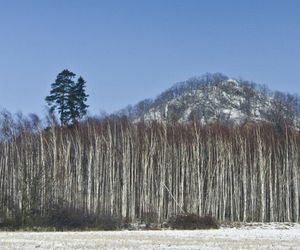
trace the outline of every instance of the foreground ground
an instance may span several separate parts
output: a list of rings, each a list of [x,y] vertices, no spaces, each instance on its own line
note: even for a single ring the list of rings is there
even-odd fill
[[[300,224],[289,225],[285,224],[265,224],[257,225],[248,225],[237,228],[223,228],[216,230],[178,231],[169,230],[157,231],[141,231],[83,232],[0,232],[0,249],[259,249],[300,249]]]

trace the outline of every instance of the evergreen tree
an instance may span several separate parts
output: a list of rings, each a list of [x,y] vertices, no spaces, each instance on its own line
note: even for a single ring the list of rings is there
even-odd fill
[[[86,103],[88,95],[85,92],[85,87],[86,81],[80,76],[77,81],[77,82],[72,85],[70,91],[69,105],[70,109],[70,118],[74,124],[75,123],[76,123],[78,119],[82,118],[87,112],[87,108],[89,107]]]
[[[51,88],[50,95],[46,97],[46,101],[50,107],[50,111],[54,113],[55,109],[59,113],[61,125],[65,125],[72,121],[72,123],[76,123],[78,119],[82,118],[87,112],[88,105],[85,104],[88,96],[85,92],[85,83],[86,83],[82,77],[79,77],[76,84],[73,79],[77,76],[74,73],[66,69],[59,73],[54,83],[52,83]]]

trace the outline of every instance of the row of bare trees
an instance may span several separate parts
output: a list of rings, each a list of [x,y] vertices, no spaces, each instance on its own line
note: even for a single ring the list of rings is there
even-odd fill
[[[2,134],[0,144],[0,218],[13,220],[20,218],[24,224],[36,216],[46,216],[53,205],[81,210],[86,214],[102,215],[107,214],[116,216],[132,221],[143,219],[150,214],[157,214],[157,222],[163,222],[175,214],[182,213],[209,214],[223,221],[299,221],[300,137],[298,132],[287,127],[280,133],[269,124],[245,124],[240,126],[228,127],[218,124],[203,126],[196,123],[185,124],[131,123],[125,117],[102,120],[91,119],[72,127],[61,127],[53,125],[44,130],[37,122],[17,122],[7,119],[13,124],[1,124]]]

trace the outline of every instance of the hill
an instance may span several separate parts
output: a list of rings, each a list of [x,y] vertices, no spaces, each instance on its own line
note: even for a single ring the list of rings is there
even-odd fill
[[[267,87],[251,82],[240,79],[232,79],[219,73],[207,74],[200,77],[195,77],[183,82],[177,83],[154,99],[146,99],[131,107],[131,105],[117,113],[121,115],[126,115],[133,121],[148,121],[155,120],[163,122],[168,122],[172,121],[185,122],[196,119],[203,124],[219,121],[226,123],[242,123],[246,121],[265,121],[274,123],[278,123],[284,121],[293,126],[297,126],[300,116],[300,102],[298,96],[275,91],[270,91]]]

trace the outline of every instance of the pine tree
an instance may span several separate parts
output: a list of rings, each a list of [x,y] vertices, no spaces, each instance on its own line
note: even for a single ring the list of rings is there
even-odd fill
[[[77,120],[83,117],[87,112],[87,108],[89,107],[86,103],[88,95],[85,92],[85,87],[86,81],[80,76],[77,81],[77,82],[72,85],[70,89],[69,108],[70,106],[70,119],[71,119],[73,123],[77,123]]]
[[[74,73],[66,69],[59,73],[54,83],[52,83],[51,88],[50,95],[46,97],[46,101],[50,107],[50,111],[54,113],[55,109],[59,113],[61,125],[66,125],[70,122],[75,123],[87,113],[88,104],[86,105],[87,98],[88,96],[85,92],[85,83],[86,83],[82,77],[79,77],[76,83],[72,80],[77,76]]]

